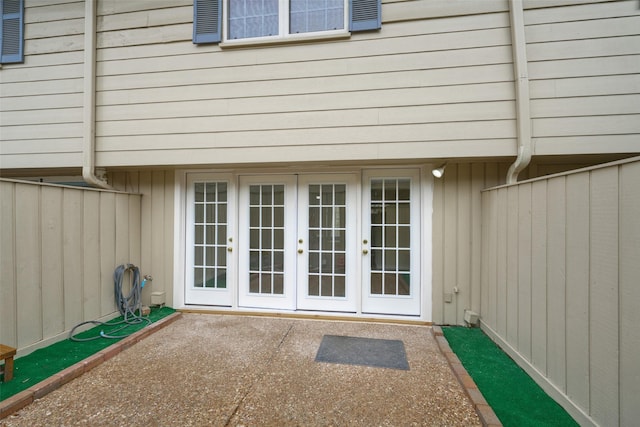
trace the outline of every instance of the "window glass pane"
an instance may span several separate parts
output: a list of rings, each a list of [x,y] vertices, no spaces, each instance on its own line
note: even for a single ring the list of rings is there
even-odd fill
[[[318,230],[309,230],[309,249],[312,250],[318,250],[320,246],[319,247],[320,235],[320,231]]]
[[[396,181],[394,180],[386,180],[384,183],[384,199],[388,201],[395,201],[396,199]]]
[[[208,247],[206,248],[205,257],[205,262],[207,266],[215,266],[216,258],[215,253],[216,248],[214,247]]]
[[[262,216],[261,223],[262,227],[271,227],[272,225],[272,209],[269,205],[269,207],[263,207],[262,210]]]
[[[339,251],[345,251],[345,232],[343,231],[337,230],[339,231],[335,231],[334,238],[334,250]]]
[[[384,246],[388,248],[391,248],[396,247],[396,227],[397,226],[394,225],[390,226],[386,226],[384,227],[385,231],[385,235]]]
[[[342,29],[344,28],[344,5],[342,1],[338,0],[290,0],[290,34],[298,33]]]
[[[203,223],[204,221],[204,205],[202,204],[196,204],[195,207],[195,222],[198,223]]]
[[[223,203],[227,201],[227,183],[223,182],[219,182],[218,185],[218,201]]]
[[[260,201],[260,186],[256,185],[251,185],[250,188],[250,205],[254,206],[255,205],[259,205]]]
[[[394,274],[384,274],[384,294],[387,295],[395,295],[397,286],[396,279],[396,275]]]
[[[343,254],[339,254],[339,253],[334,255],[334,273],[337,274],[345,274],[345,255]]]
[[[329,253],[323,253],[321,256],[321,262],[322,260],[321,268],[321,272],[330,274],[333,273],[333,256]]]
[[[221,247],[217,247],[217,267],[225,267],[226,265],[226,260],[227,254],[225,249]]]
[[[333,234],[331,230],[323,230],[321,234],[322,242],[321,244],[322,250],[328,251],[332,250],[333,246],[333,241],[332,236]]]
[[[282,207],[276,207],[274,208],[273,209],[273,225],[276,227],[284,227],[284,208]]]
[[[397,219],[396,212],[397,214],[397,207],[395,203],[385,203],[384,208],[384,220],[386,224],[395,224]]]
[[[222,225],[218,226],[217,243],[218,244],[222,245],[226,245],[226,238],[227,234],[226,230],[226,226]]]
[[[344,184],[340,184],[335,186],[335,204],[344,206],[346,203],[346,187]]]
[[[345,277],[343,276],[336,276],[334,279],[334,296],[339,297],[345,297],[346,295]]]
[[[202,266],[204,261],[204,252],[203,247],[197,245],[194,249],[194,265],[198,266]]]
[[[319,294],[319,276],[315,275],[310,275],[308,279],[309,280],[308,285],[308,294],[311,296],[318,296]]]
[[[310,185],[309,188],[309,205],[318,205],[320,202],[320,186],[318,185]]]
[[[204,242],[204,226],[198,225],[196,225],[195,228],[194,240],[196,244],[203,244]]]
[[[410,271],[410,251],[408,250],[402,250],[398,251],[398,269],[399,271],[408,272]]]
[[[278,34],[278,0],[228,0],[229,33],[228,36],[231,39],[238,39],[256,37],[270,36]]]
[[[330,207],[323,207],[322,210],[322,226],[325,228],[331,227],[333,222],[333,209]]]
[[[273,271],[279,272],[283,272],[284,270],[284,264],[283,266],[284,260],[284,252],[280,251],[276,251],[273,255],[274,259],[273,264]]]
[[[320,272],[320,265],[319,261],[320,257],[318,252],[309,252],[309,264],[308,268],[309,272],[316,273]]]
[[[195,183],[194,187],[195,191],[195,201],[198,202],[203,202],[204,200],[204,184],[202,183]]]
[[[277,294],[281,295],[284,294],[284,275],[279,273],[273,275],[273,294]]]
[[[200,268],[194,268],[194,287],[202,287],[204,286],[203,281],[204,269]]]
[[[373,179],[371,182],[371,200],[374,201],[381,201],[382,199],[382,180],[378,179]]]
[[[270,229],[262,229],[262,234],[261,232],[262,237],[262,241],[261,246],[263,249],[272,248],[272,230]]]
[[[398,208],[398,223],[401,224],[409,224],[410,222],[410,203],[398,203],[397,210]]]
[[[319,227],[319,222],[320,208],[318,207],[311,206],[309,209],[309,227],[313,227],[315,228]]]
[[[218,209],[217,216],[218,214],[217,221],[220,223],[226,223],[227,221],[227,207],[226,203],[221,203],[218,205]]]
[[[218,269],[217,282],[217,287],[220,288],[226,288],[226,269]]]
[[[400,179],[402,180],[398,180],[398,200],[410,200],[410,180],[408,179]]]
[[[375,294],[379,295],[382,294],[382,274],[380,273],[371,273],[371,294]]]
[[[210,224],[216,222],[216,205],[212,204],[207,204],[205,209],[206,215],[206,219],[205,217],[206,222]]]
[[[284,206],[284,185],[275,185],[274,188],[274,194],[273,203],[276,205]]]
[[[398,229],[398,247],[401,248],[409,248],[410,246],[410,227],[408,226],[399,226]]]
[[[216,201],[216,194],[217,184],[215,183],[206,183],[206,201],[210,202],[215,201]]]
[[[322,277],[321,278],[321,296],[333,296],[332,281],[332,277],[330,276],[324,276]]]

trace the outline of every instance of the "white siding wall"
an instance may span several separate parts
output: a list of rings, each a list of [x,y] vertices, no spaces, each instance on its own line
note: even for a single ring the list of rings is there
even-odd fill
[[[640,158],[611,166],[594,168],[489,190],[482,193],[482,262],[480,310],[483,328],[581,423],[608,426],[635,426],[640,416],[640,363],[640,333],[636,325],[637,310],[640,305],[640,220]]]
[[[383,30],[357,34],[346,40],[232,49],[191,44],[192,0],[163,0],[161,9],[149,2],[101,0],[98,7],[97,162],[101,166],[152,164],[229,164],[247,162],[407,159],[456,155],[515,155],[514,95],[507,2],[486,2],[477,15],[428,19],[429,12],[459,15],[470,2],[453,2],[450,7],[424,0],[383,4]]]
[[[60,167],[80,166],[81,161],[83,60],[84,34],[84,5],[83,1],[55,0],[25,0],[25,64],[6,64],[0,70],[0,148],[2,167],[17,168]]]
[[[3,180],[0,183],[0,307],[0,342],[16,347],[23,353],[65,338],[71,329],[80,322],[101,319],[117,314],[113,291],[113,272],[118,265],[126,263],[140,264],[141,242],[140,217],[141,199],[139,195]]]
[[[636,0],[624,0],[611,2],[559,2],[560,7],[533,8],[525,11],[525,25],[530,84],[532,131],[535,143],[534,155],[571,154],[579,150],[584,153],[623,152],[640,152],[640,8]],[[524,6],[539,6],[545,2],[529,1]],[[568,6],[561,6],[568,3],[578,3]]]

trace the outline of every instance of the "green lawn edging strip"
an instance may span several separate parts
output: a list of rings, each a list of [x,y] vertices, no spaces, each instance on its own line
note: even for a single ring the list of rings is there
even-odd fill
[[[570,427],[579,426],[562,407],[544,392],[542,388],[504,352],[479,328],[451,327],[442,327],[443,333],[448,342],[450,347],[474,381],[482,394],[497,416],[505,427],[539,427],[546,426]]]
[[[142,339],[157,329],[162,320],[176,313],[174,309],[167,307],[151,310],[149,317],[151,324],[143,323],[132,325],[122,332],[131,334],[126,337],[116,339],[104,338],[81,342],[73,341],[68,338],[41,349],[35,351],[23,357],[17,358],[14,363],[14,379],[6,383],[0,383],[0,404],[26,390],[32,390],[35,399],[39,398],[63,384],[91,369]],[[102,331],[109,332],[109,324],[96,326],[75,336],[82,338],[99,336]],[[122,316],[113,320],[113,322],[121,320]],[[3,409],[3,416],[7,415]]]

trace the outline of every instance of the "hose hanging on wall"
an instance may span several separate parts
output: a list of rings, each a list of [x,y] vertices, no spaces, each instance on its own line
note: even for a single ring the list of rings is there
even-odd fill
[[[150,319],[142,316],[142,292],[145,282],[140,283],[140,273],[138,267],[132,264],[124,264],[117,267],[114,273],[114,292],[116,307],[124,319],[114,322],[104,322],[93,320],[83,322],[75,326],[70,332],[70,340],[75,341],[90,341],[101,337],[115,339],[123,338],[131,334],[113,335],[131,325],[136,325],[145,322],[150,325]],[[73,336],[76,329],[87,324],[101,325],[111,327],[121,325],[107,333],[103,331],[97,336],[86,338],[78,338]],[[123,278],[128,271],[132,280],[130,293],[126,296],[123,293]]]

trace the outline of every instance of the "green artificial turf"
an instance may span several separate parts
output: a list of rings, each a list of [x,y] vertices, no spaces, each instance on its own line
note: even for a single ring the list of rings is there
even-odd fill
[[[565,410],[550,397],[505,353],[480,329],[476,328],[452,327],[442,327],[443,332],[450,346],[474,381],[485,398],[505,427],[575,426],[579,426]]]
[[[96,353],[117,342],[121,339],[103,338],[99,336],[102,331],[107,335],[111,332],[114,336],[130,335],[148,325],[147,321],[128,326],[124,329],[117,331],[120,326],[110,326],[100,325],[75,335],[78,338],[99,337],[94,340],[81,342],[73,341],[68,338],[41,349],[35,351],[23,357],[17,358],[14,363],[14,378],[7,383],[0,383],[0,400],[6,399],[24,390],[78,362]],[[175,312],[171,307],[153,308],[148,318],[153,323]],[[122,320],[122,316],[108,322],[113,323]]]

